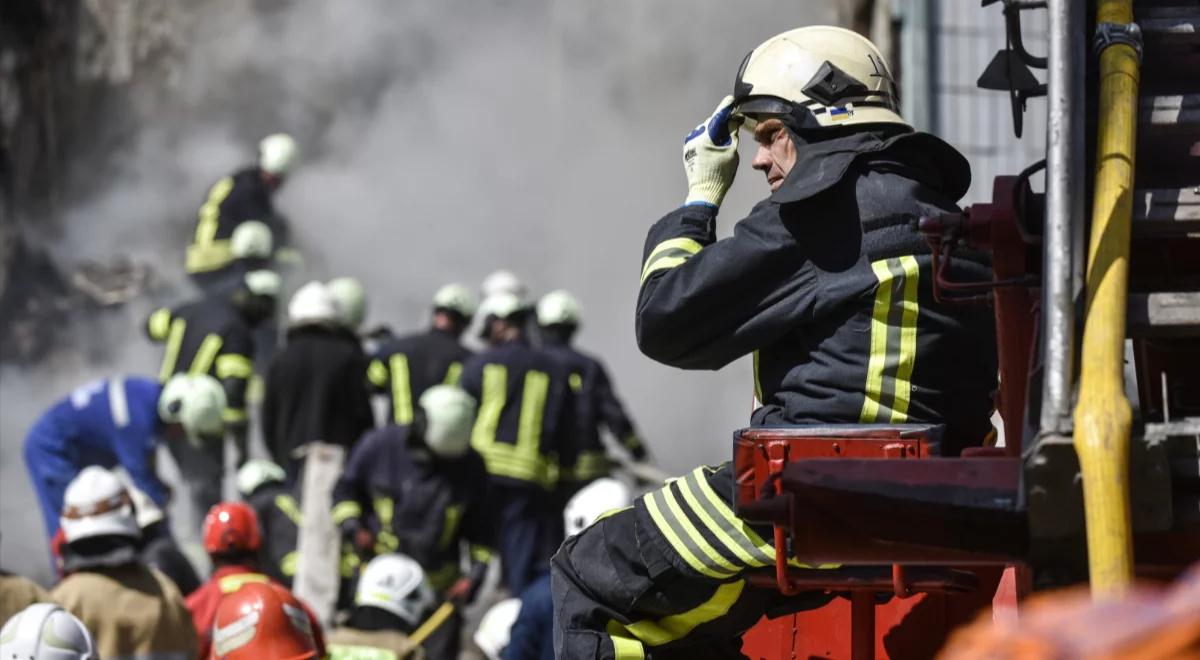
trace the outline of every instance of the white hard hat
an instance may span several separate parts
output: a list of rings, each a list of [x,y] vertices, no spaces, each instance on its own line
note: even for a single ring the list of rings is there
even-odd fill
[[[471,292],[466,286],[454,283],[442,286],[435,294],[433,300],[434,309],[445,309],[453,311],[468,319],[472,317],[477,309],[475,299]]]
[[[238,492],[247,497],[265,483],[274,482],[285,482],[286,474],[283,468],[269,460],[259,459],[253,459],[246,462],[238,471],[236,477],[236,484]]]
[[[333,301],[339,323],[352,330],[357,330],[365,320],[367,308],[366,292],[361,282],[355,278],[349,277],[341,277],[328,281],[326,287]]]
[[[209,439],[214,439],[222,435],[224,430],[223,412],[227,404],[226,395],[222,386],[216,379],[205,374],[176,374],[164,385],[158,401],[159,416],[165,423],[178,423],[182,425],[191,443],[198,445]]]
[[[369,562],[359,578],[355,598],[355,605],[376,607],[394,614],[413,626],[420,624],[435,602],[434,592],[420,565],[410,557],[400,554],[384,554],[376,557]]]
[[[285,133],[276,133],[263,138],[259,144],[259,168],[266,172],[278,176],[287,175],[294,166],[299,156],[299,151],[296,141],[289,135]]]
[[[337,318],[337,312],[333,298],[326,285],[318,281],[311,281],[302,286],[293,294],[288,307],[288,320],[290,325],[295,326],[310,324],[331,323]]]
[[[133,503],[136,523],[141,530],[164,520],[165,516],[163,511],[151,497],[139,488],[127,482],[126,489]]]
[[[247,291],[255,295],[273,298],[277,298],[282,288],[282,279],[279,274],[271,270],[263,269],[247,272],[244,276],[244,285]]]
[[[140,538],[140,530],[137,524],[130,495],[118,477],[107,469],[93,465],[84,468],[70,483],[65,491],[60,523],[68,543],[100,536],[120,536],[134,538]]]
[[[481,287],[484,299],[496,294],[505,293],[515,295],[523,304],[528,295],[528,288],[512,272],[505,270],[498,270],[486,276]]]
[[[425,443],[435,455],[447,458],[454,458],[463,455],[469,447],[476,409],[476,401],[462,388],[451,385],[439,384],[429,388],[420,396],[419,403],[425,414],[426,420]]]
[[[235,259],[255,258],[262,259],[270,258],[273,253],[273,233],[267,224],[258,220],[246,220],[237,225],[230,238],[230,248],[232,255]]]
[[[564,290],[557,290],[544,295],[537,304],[537,323],[542,326],[561,325],[571,325],[576,326],[580,324],[582,312],[582,307],[576,298]]]
[[[830,26],[810,26],[791,30],[768,39],[746,56],[737,75],[734,88],[735,112],[746,116],[745,128],[752,131],[757,120],[772,115],[793,117],[795,128],[818,128],[865,124],[906,124],[899,114],[899,101],[894,80],[882,55],[872,42],[851,30]]]
[[[29,606],[12,616],[0,631],[0,658],[26,660],[98,660],[96,645],[90,633],[81,621],[58,605],[51,603],[36,603]]]
[[[477,314],[485,319],[489,317],[495,317],[501,319],[506,319],[521,311],[523,307],[521,300],[516,296],[510,293],[496,293],[485,298],[479,308]]]
[[[572,536],[584,530],[607,513],[628,506],[632,503],[631,489],[625,483],[613,478],[601,478],[593,481],[573,495],[564,507],[564,516],[566,535]]]
[[[511,629],[519,614],[521,607],[521,602],[519,598],[511,598],[499,602],[491,607],[483,616],[473,638],[474,642],[485,655],[491,660],[499,660],[504,650],[509,644],[511,637]]]

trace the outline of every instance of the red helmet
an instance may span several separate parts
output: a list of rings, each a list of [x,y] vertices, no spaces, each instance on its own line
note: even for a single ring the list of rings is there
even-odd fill
[[[305,609],[291,593],[276,583],[251,583],[244,585],[237,591],[223,598],[218,607],[212,631],[212,648],[210,660],[256,660],[267,658],[282,660],[309,660],[317,657],[317,646],[314,636],[313,626]]]
[[[222,502],[212,507],[205,518],[203,532],[205,551],[211,555],[245,553],[255,553],[259,551],[261,543],[258,519],[253,509],[244,503],[236,502]]]

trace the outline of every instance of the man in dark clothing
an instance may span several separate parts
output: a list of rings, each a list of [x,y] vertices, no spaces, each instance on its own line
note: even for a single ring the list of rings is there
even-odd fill
[[[392,410],[391,421],[400,425],[410,424],[413,418],[414,404],[425,390],[439,383],[451,385],[458,384],[464,361],[472,354],[460,344],[460,337],[469,325],[475,309],[475,302],[468,288],[458,284],[449,284],[439,289],[434,296],[431,327],[427,331],[387,340],[376,349],[369,364],[368,379],[375,390],[389,395]]]
[[[286,474],[281,466],[263,459],[252,459],[240,468],[237,475],[237,488],[242,497],[255,512],[262,532],[262,546],[259,556],[259,564],[263,572],[290,588],[298,565],[297,545],[299,528],[302,523],[301,509],[298,501],[286,484]]]
[[[686,203],[654,224],[646,242],[636,320],[639,346],[650,358],[687,369],[717,369],[741,356],[754,354],[756,396],[760,403],[751,424],[944,424],[943,453],[952,454],[985,438],[996,380],[994,329],[990,310],[945,305],[933,300],[930,251],[914,227],[920,216],[954,211],[969,182],[969,165],[953,148],[933,136],[914,132],[898,115],[894,84],[879,51],[865,38],[841,28],[815,26],[789,31],[766,41],[745,58],[732,95],[684,141],[684,161],[690,187]],[[818,606],[829,598],[821,593],[789,597],[747,585],[743,572],[774,565],[775,550],[766,530],[752,528],[733,513],[734,478],[728,463],[714,468],[702,466],[567,541],[554,559],[555,645],[560,658],[739,657],[740,634],[764,615]],[[744,124],[759,144],[753,167],[764,172],[773,194],[736,225],[732,237],[715,240],[715,215],[737,169],[737,129]],[[992,273],[983,257],[956,259],[954,278],[988,279]]]
[[[128,491],[135,510],[135,520],[141,532],[139,555],[141,562],[156,569],[171,579],[185,596],[199,587],[201,583],[193,565],[183,554],[172,535],[163,510],[145,493],[133,486],[128,486]]]
[[[525,314],[519,299],[511,294],[496,294],[485,300],[479,312],[484,316],[483,334],[490,347],[465,363],[461,385],[480,402],[472,434],[472,445],[483,457],[491,480],[489,497],[498,510],[498,547],[501,557],[505,585],[512,594],[519,594],[529,582],[548,569],[547,563],[562,538],[561,507],[558,495],[560,465],[573,465],[574,400],[568,383],[569,375],[564,366],[546,354],[527,345],[524,338]]]
[[[335,308],[327,289],[319,282],[310,282],[297,291],[289,304],[288,314],[290,326],[285,347],[273,359],[268,373],[262,412],[264,438],[273,460],[284,468],[289,477],[288,482],[294,483],[301,464],[295,457],[296,449],[313,442],[341,445],[349,450],[374,423],[366,385],[366,359],[358,340],[337,326]]]
[[[559,290],[548,293],[539,300],[536,310],[543,350],[567,366],[570,386],[576,397],[575,465],[561,467],[560,477],[564,483],[567,497],[594,480],[609,475],[611,467],[601,436],[601,427],[605,428],[637,462],[647,460],[648,453],[635,431],[633,424],[616,394],[603,364],[598,359],[572,347],[571,342],[580,325],[582,306],[566,291]]]

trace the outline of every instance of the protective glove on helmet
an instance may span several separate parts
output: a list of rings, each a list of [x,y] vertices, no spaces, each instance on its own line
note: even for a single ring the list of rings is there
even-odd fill
[[[29,606],[14,615],[0,630],[0,658],[27,660],[99,660],[96,645],[90,633],[81,621],[58,605],[50,603],[38,603]]]
[[[683,161],[688,183],[688,194],[684,204],[689,205],[702,204],[718,208],[734,180],[739,162],[737,131],[743,118],[733,114],[734,97],[728,96],[723,99],[711,116],[685,137],[683,149]]]
[[[158,412],[162,421],[169,424],[176,423],[182,426],[190,443],[198,446],[207,441],[219,439],[224,432],[223,412],[227,404],[225,391],[217,380],[207,375],[177,374],[164,385],[158,400]]]

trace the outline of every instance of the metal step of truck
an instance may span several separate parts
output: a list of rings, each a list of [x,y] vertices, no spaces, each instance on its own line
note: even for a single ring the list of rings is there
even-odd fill
[[[1127,314],[1129,336],[1138,338],[1159,337],[1200,337],[1200,292],[1156,292],[1152,293],[1130,293]]]
[[[1182,188],[1159,188],[1136,190],[1134,194],[1133,213],[1133,234],[1137,238],[1194,236],[1200,239],[1200,185]]]

